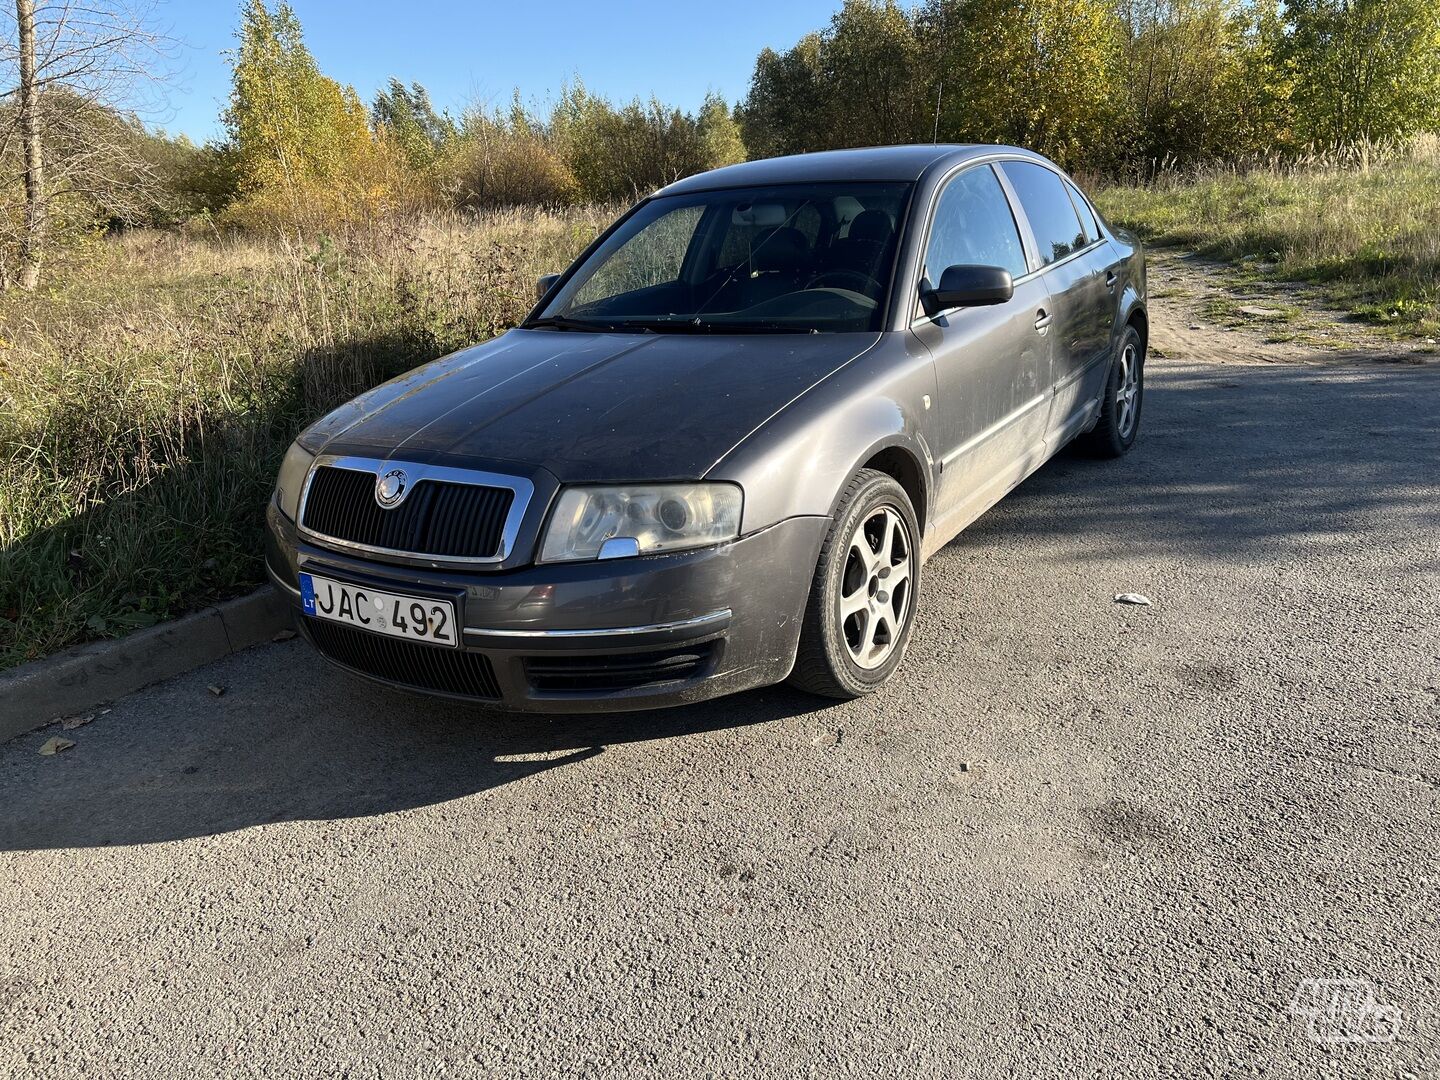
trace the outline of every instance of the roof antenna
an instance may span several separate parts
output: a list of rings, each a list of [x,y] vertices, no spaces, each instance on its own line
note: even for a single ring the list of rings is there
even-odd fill
[[[943,80],[937,85],[937,100],[935,113],[934,126],[932,137],[932,144],[938,144],[938,127],[940,116],[941,101],[943,93]]]

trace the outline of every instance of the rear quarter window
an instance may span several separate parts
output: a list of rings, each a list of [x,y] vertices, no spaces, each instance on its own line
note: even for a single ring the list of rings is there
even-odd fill
[[[1087,199],[1074,185],[1066,181],[1066,188],[1079,215],[1089,241],[1093,242],[1099,240],[1101,236],[1096,217]]]

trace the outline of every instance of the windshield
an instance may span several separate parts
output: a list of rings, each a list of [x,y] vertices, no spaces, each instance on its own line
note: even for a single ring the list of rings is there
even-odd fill
[[[653,199],[632,215],[575,272],[529,327],[625,332],[846,332],[878,330],[894,269],[897,233],[911,185],[899,183],[830,183],[711,191]]]

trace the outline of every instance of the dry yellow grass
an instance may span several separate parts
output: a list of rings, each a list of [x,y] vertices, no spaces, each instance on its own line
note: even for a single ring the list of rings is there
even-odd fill
[[[299,427],[355,393],[430,359],[504,331],[530,308],[536,276],[563,267],[614,216],[614,208],[594,207],[551,213],[536,210],[391,221],[318,243],[290,239],[134,233],[98,245],[56,273],[43,293],[0,298],[0,667],[91,637],[116,634],[258,583],[261,514],[280,456]]]

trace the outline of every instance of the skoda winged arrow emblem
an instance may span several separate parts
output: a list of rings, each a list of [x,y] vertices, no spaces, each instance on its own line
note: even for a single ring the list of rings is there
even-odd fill
[[[404,469],[394,468],[377,478],[375,493],[376,502],[384,509],[390,509],[399,505],[404,499],[409,489],[409,477]]]

